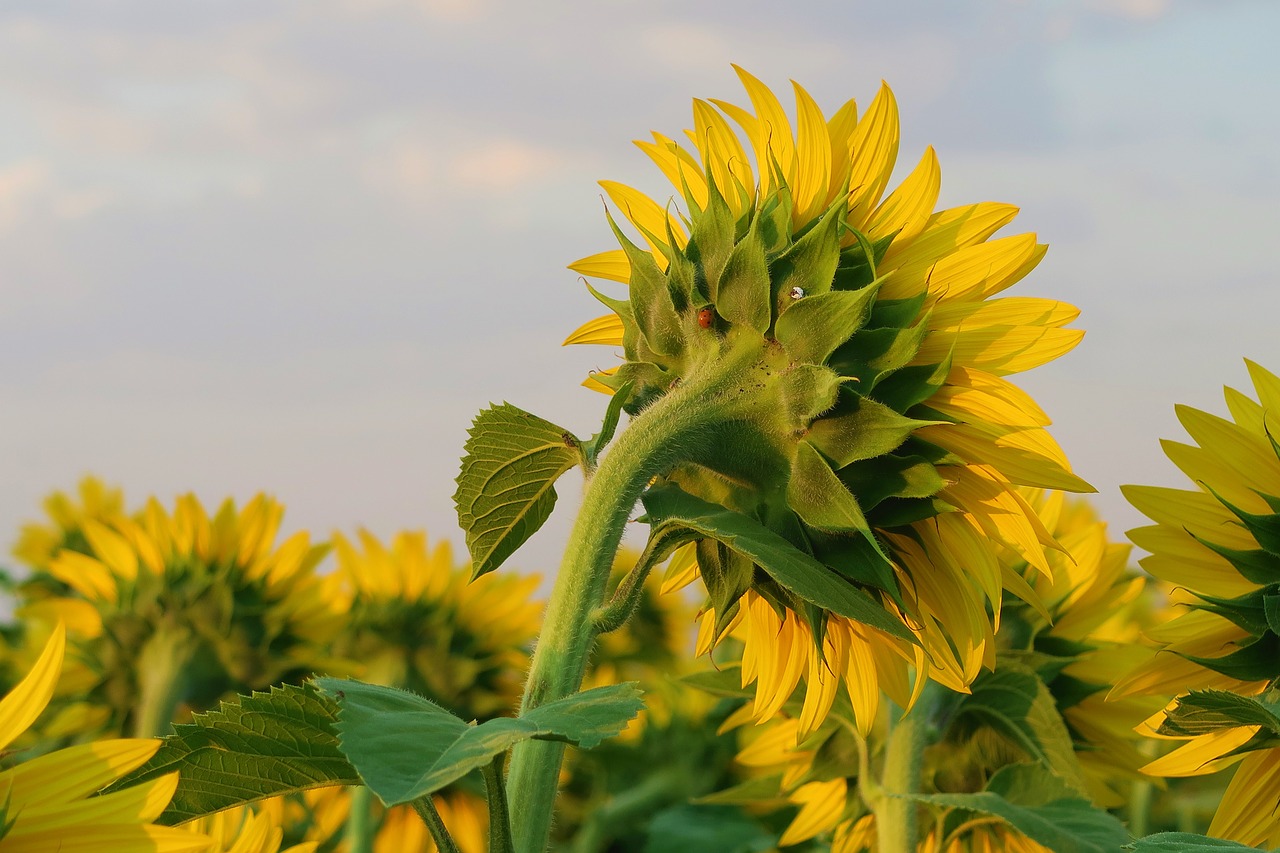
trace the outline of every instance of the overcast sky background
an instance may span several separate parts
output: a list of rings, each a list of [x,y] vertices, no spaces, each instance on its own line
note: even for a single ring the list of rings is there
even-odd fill
[[[1049,413],[1077,472],[1100,488],[1098,503],[1117,535],[1141,520],[1117,492],[1121,482],[1180,484],[1156,439],[1184,437],[1172,413],[1175,401],[1223,413],[1222,384],[1249,389],[1242,356],[1280,370],[1280,283],[1274,263],[1280,218],[1280,4],[1264,0],[1154,0],[926,2],[486,2],[482,0],[135,0],[7,0],[0,8],[0,541],[7,547],[52,488],[72,489],[85,472],[122,486],[131,505],[192,490],[208,503],[267,490],[287,504],[286,526],[317,532],[419,528],[462,544],[450,498],[466,429],[476,410],[505,399],[588,436],[598,424],[606,399],[577,385],[588,369],[613,363],[607,349],[558,347],[565,334],[600,311],[565,263],[612,246],[595,180],[611,177],[665,198],[671,189],[630,140],[689,127],[692,96],[748,102],[729,65],[737,61],[788,99],[788,78],[802,82],[829,114],[850,95],[866,106],[883,77],[894,88],[903,114],[899,179],[933,143],[942,162],[944,206],[987,200],[1014,202],[1024,211],[1006,233],[1037,231],[1050,254],[1014,292],[1076,303],[1088,336],[1076,352],[1021,379]],[[580,490],[567,479],[555,518],[512,563],[545,573],[554,568]]]

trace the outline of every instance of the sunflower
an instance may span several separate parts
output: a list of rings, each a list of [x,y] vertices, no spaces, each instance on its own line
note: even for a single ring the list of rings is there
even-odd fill
[[[45,569],[57,552],[68,549],[87,553],[89,548],[84,532],[85,521],[108,522],[126,514],[123,494],[120,489],[108,486],[95,477],[85,476],[78,485],[79,501],[61,491],[55,491],[45,498],[43,505],[51,524],[32,523],[24,524],[12,553],[22,564],[32,569]]]
[[[424,532],[397,533],[388,547],[367,531],[360,530],[357,544],[338,533],[332,536],[338,567],[328,579],[330,601],[345,617],[329,648],[333,657],[354,663],[359,677],[372,682],[416,691],[468,719],[483,719],[508,711],[519,697],[520,679],[528,665],[528,652],[539,626],[541,603],[531,598],[539,583],[539,577],[487,574],[470,583],[467,567],[454,561],[450,544],[442,539],[429,548]]]
[[[257,805],[258,811],[269,819],[272,825],[286,827],[286,837],[302,837],[296,846],[303,851],[308,843],[327,853],[344,853],[350,849],[344,831],[352,803],[351,789],[336,787],[310,789],[296,796],[271,798]],[[433,805],[462,853],[486,853],[488,827],[487,808],[482,797],[460,790],[432,796]],[[437,848],[425,824],[408,804],[384,810],[377,806],[372,819],[376,829],[372,842],[373,853],[434,853]]]
[[[149,760],[160,746],[160,740],[118,740],[93,742],[48,753],[0,771],[0,846],[8,853],[37,853],[54,850],[70,853],[110,850],[122,853],[153,851],[164,853],[194,853],[210,849],[209,837],[180,829],[154,825],[177,788],[177,773],[97,798],[90,795]],[[29,673],[0,703],[0,750],[7,747],[37,719],[48,704],[59,676],[65,652],[65,630],[57,625]],[[11,753],[5,756],[6,763],[16,757]]]
[[[279,822],[268,810],[256,810],[252,807],[242,806],[199,818],[183,825],[190,832],[213,838],[213,845],[209,853],[315,853],[318,847],[317,842],[305,842],[284,847],[284,831]]]
[[[1156,649],[1116,687],[1116,695],[1185,696],[1188,691],[1216,689],[1256,698],[1280,678],[1280,640],[1273,617],[1280,586],[1280,451],[1275,438],[1280,416],[1280,378],[1254,363],[1246,361],[1258,400],[1229,387],[1225,390],[1229,419],[1184,406],[1176,407],[1177,417],[1195,443],[1161,442],[1170,460],[1197,485],[1194,490],[1140,486],[1123,487],[1127,499],[1156,524],[1129,531],[1133,542],[1152,553],[1140,562],[1153,576],[1178,589],[1172,597],[1174,616],[1147,633]],[[1280,751],[1252,725],[1226,726],[1190,737],[1161,730],[1168,715],[1160,711],[1145,724],[1149,734],[1186,741],[1182,746],[1145,767],[1153,775],[1182,776],[1208,774],[1240,763],[1210,825],[1210,834],[1252,845],[1280,845]]]
[[[1103,705],[1107,688],[1117,677],[1118,668],[1133,660],[1128,651],[1136,638],[1131,611],[1140,604],[1144,580],[1128,571],[1129,546],[1109,541],[1105,525],[1086,502],[1024,488],[1020,494],[1065,551],[1049,555],[1052,576],[1047,579],[1028,563],[1006,567],[1034,591],[1006,601],[1001,611],[997,670],[1035,671],[1050,692],[1076,752],[1072,765],[1062,770],[1080,792],[1105,808],[1124,804],[1124,785],[1144,778],[1139,770],[1148,760],[1137,748],[1133,727],[1151,712],[1151,702],[1137,699]],[[869,702],[875,691],[875,678],[862,677],[863,691],[835,697],[828,719],[814,722],[809,691],[762,716],[750,700],[725,725],[732,726],[755,720],[765,724],[742,732],[744,743],[737,762],[763,776],[775,778],[781,802],[797,808],[779,843],[792,845],[830,832],[834,851],[856,851],[876,836],[875,819],[861,799],[860,774],[875,771],[875,744],[884,741],[888,712]],[[925,751],[922,776],[933,793],[978,792],[998,769],[1033,759],[1031,755],[993,728],[963,719],[964,703],[939,742]],[[943,839],[924,837],[920,849],[958,851],[1044,849],[1006,826],[979,822],[952,828]],[[838,660],[839,643],[827,646],[827,661]],[[749,683],[751,662],[743,656],[743,685]],[[772,608],[754,604],[764,620]],[[760,799],[761,807],[780,800],[771,796]],[[770,625],[785,638],[787,627]],[[860,745],[849,730],[866,740]]]
[[[656,481],[759,522],[826,566],[826,578],[870,593],[900,630],[897,635],[814,608],[758,570],[729,561],[708,571],[715,543],[699,545],[697,567],[711,597],[710,645],[739,619],[748,622],[748,658],[758,661],[760,718],[780,705],[801,678],[811,682],[816,722],[839,680],[870,699],[877,678],[906,702],[919,689],[901,686],[908,667],[960,692],[995,658],[991,612],[998,612],[1009,562],[1022,561],[1049,576],[1048,551],[1059,548],[1017,488],[1023,486],[1088,491],[1044,428],[1050,421],[1034,401],[1004,377],[1054,360],[1078,344],[1083,332],[1065,328],[1079,312],[1062,302],[1028,297],[993,298],[1034,269],[1046,250],[1029,234],[989,239],[1018,212],[1009,204],[981,203],[934,212],[941,174],[932,148],[899,188],[884,196],[898,149],[898,108],[886,85],[860,118],[852,100],[827,119],[806,91],[796,84],[796,131],[773,92],[738,68],[755,112],[723,101],[695,101],[688,144],[658,133],[639,144],[680,194],[665,205],[614,181],[601,182],[611,201],[643,238],[642,248],[613,226],[622,248],[581,259],[572,270],[630,285],[625,301],[591,291],[615,312],[578,328],[565,342],[622,346],[625,363],[592,375],[585,384],[606,392],[627,388],[626,411],[639,413],[681,388],[720,419],[705,435],[678,436],[681,458]]]
[[[261,494],[239,509],[228,499],[211,519],[194,496],[180,497],[170,514],[153,498],[136,518],[120,516],[108,522],[84,521],[85,551],[62,549],[54,557],[41,577],[66,585],[66,595],[30,599],[19,612],[34,625],[60,618],[75,626],[74,647],[86,683],[78,685],[95,705],[109,710],[108,730],[128,729],[141,736],[164,733],[178,708],[205,710],[228,693],[255,690],[313,669],[306,652],[341,619],[328,605],[313,569],[326,551],[301,532],[276,545],[284,507]]]

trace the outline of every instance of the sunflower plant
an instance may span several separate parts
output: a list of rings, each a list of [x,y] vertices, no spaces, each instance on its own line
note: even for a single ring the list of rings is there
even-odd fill
[[[851,100],[828,117],[798,84],[792,114],[761,81],[738,69],[750,106],[697,99],[684,140],[658,133],[639,144],[672,186],[670,198],[605,180],[608,222],[619,247],[574,263],[608,313],[583,325],[565,342],[614,347],[622,360],[583,383],[610,396],[600,429],[588,438],[505,402],[483,410],[472,423],[454,497],[477,583],[484,583],[554,511],[557,479],[577,467],[587,480],[513,716],[490,717],[461,700],[501,696],[502,671],[435,672],[392,634],[416,628],[417,577],[397,580],[378,567],[386,549],[339,547],[355,590],[344,606],[378,624],[345,648],[376,684],[327,676],[240,697],[183,724],[128,782],[144,782],[181,767],[183,779],[165,817],[182,821],[268,797],[330,785],[363,785],[388,807],[409,806],[420,815],[440,851],[459,850],[438,807],[440,791],[479,775],[486,793],[491,851],[537,853],[548,846],[567,744],[586,750],[627,730],[645,704],[635,683],[585,685],[594,648],[646,606],[651,570],[668,559],[663,592],[694,586],[701,601],[696,647],[722,664],[738,655],[723,696],[737,703],[724,725],[760,724],[756,740],[791,752],[771,792],[798,810],[783,832],[760,843],[807,844],[826,831],[840,850],[975,849],[1032,837],[1025,826],[1060,813],[1086,838],[1128,841],[1123,828],[1103,810],[1138,773],[1126,733],[1099,707],[1122,637],[1102,630],[1139,587],[1124,571],[1125,558],[1087,515],[1067,513],[1058,492],[1091,492],[1050,435],[1048,415],[1009,378],[1062,356],[1081,340],[1074,307],[1055,300],[1004,294],[1037,266],[1046,251],[1033,234],[997,235],[1018,213],[1012,205],[984,202],[937,210],[941,171],[932,148],[891,192],[899,138],[897,103],[886,85],[863,111]],[[84,586],[116,565],[130,531],[86,521],[87,540],[106,567],[75,580],[81,556],[50,568],[66,584]],[[649,539],[621,582],[610,583],[624,528],[638,511]],[[722,836],[706,836],[705,803],[671,810],[665,828],[699,825],[708,846],[731,849]],[[974,719],[1003,720],[998,739],[983,742]],[[741,814],[725,824],[740,832],[755,819]]]

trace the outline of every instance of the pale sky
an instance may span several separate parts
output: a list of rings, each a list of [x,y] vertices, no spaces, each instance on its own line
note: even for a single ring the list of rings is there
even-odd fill
[[[41,496],[91,472],[124,488],[130,505],[191,490],[209,503],[266,490],[287,504],[286,526],[316,532],[421,528],[462,545],[450,497],[467,426],[478,409],[504,399],[587,436],[597,427],[606,399],[577,385],[588,369],[613,363],[607,349],[559,348],[564,335],[600,310],[565,263],[613,246],[595,180],[618,179],[663,198],[671,189],[631,140],[689,127],[691,97],[747,102],[729,64],[739,62],[784,96],[795,78],[830,112],[850,96],[866,105],[883,78],[893,87],[903,114],[899,177],[933,144],[942,164],[944,205],[996,199],[1023,207],[1007,234],[1035,230],[1051,247],[1045,262],[1011,293],[1051,297],[1079,305],[1087,337],[1075,352],[1020,379],[1050,414],[1076,471],[1099,488],[1098,504],[1116,536],[1142,519],[1118,494],[1119,483],[1180,484],[1157,439],[1185,437],[1172,412],[1176,401],[1222,413],[1221,385],[1248,388],[1243,356],[1280,371],[1280,284],[1271,267],[1280,215],[1280,3],[1238,0],[830,2],[472,2],[468,0],[7,0],[0,11],[0,540],[9,548],[22,521],[39,517]],[[556,516],[511,564],[546,573],[555,567],[578,491],[568,478]]]

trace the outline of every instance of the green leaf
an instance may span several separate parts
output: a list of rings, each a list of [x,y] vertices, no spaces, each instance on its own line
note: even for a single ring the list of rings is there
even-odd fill
[[[1245,696],[1222,690],[1197,690],[1179,698],[1176,707],[1166,714],[1166,718],[1158,730],[1160,734],[1176,736],[1198,736],[1220,730],[1250,725],[1260,726],[1274,736],[1280,737],[1280,702]]]
[[[652,525],[665,524],[687,529],[700,536],[715,539],[749,559],[783,588],[818,607],[877,628],[893,636],[915,642],[913,635],[869,596],[838,574],[775,533],[749,517],[695,497],[675,487],[667,486],[649,490],[642,498]]]
[[[737,784],[697,798],[693,802],[697,804],[718,805],[756,805],[773,800],[786,800],[782,791],[782,774],[751,778]]]
[[[190,724],[177,724],[153,757],[146,763],[107,788],[104,794],[180,770],[180,785],[158,822],[172,825],[232,807],[278,795],[332,785],[359,785],[362,781],[339,747],[336,704],[310,686],[284,685],[224,702],[214,711],[194,715]]]
[[[539,529],[552,512],[556,499],[554,480],[576,464],[586,464],[579,440],[566,430],[506,403],[480,411],[471,426],[454,498],[459,518],[473,562],[473,579],[495,569]]]
[[[775,336],[793,360],[802,363],[824,364],[833,352],[863,326],[879,285],[873,284],[858,291],[832,291],[802,298],[794,302],[779,316],[775,326]]]
[[[629,381],[623,383],[611,397],[599,432],[591,439],[584,443],[583,449],[588,468],[594,468],[600,453],[611,440],[616,430],[620,416],[634,386],[634,382]]]
[[[650,822],[643,853],[706,853],[711,850],[720,853],[761,853],[772,848],[775,840],[774,836],[737,808],[714,805],[681,805],[662,812]]]
[[[1053,696],[1043,682],[1032,672],[1009,661],[995,672],[985,671],[973,682],[971,694],[962,700],[957,711],[957,723],[963,729],[977,725],[986,726],[1010,740],[1028,755],[1055,773],[1080,793],[1086,791],[1081,767],[1075,754],[1070,734],[1056,707]]]
[[[1280,672],[1280,635],[1268,630],[1255,640],[1226,655],[1211,658],[1182,654],[1184,658],[1214,671],[1242,681],[1257,681],[1275,679]]]
[[[1085,799],[1073,794],[1043,768],[1021,764],[1004,767],[993,775],[984,792],[963,794],[902,795],[919,802],[989,815],[999,818],[1027,837],[1057,853],[1113,853],[1130,839],[1121,821],[1111,814],[1093,806]]]
[[[749,698],[755,695],[755,688],[741,686],[741,665],[734,664],[695,673],[681,677],[680,682],[715,696],[730,698]]]
[[[813,421],[807,438],[834,462],[835,468],[843,468],[851,463],[874,458],[895,451],[916,429],[944,422],[910,418],[879,402],[847,391],[842,393],[836,413]]]
[[[1124,846],[1123,850],[1130,850],[1136,853],[1203,853],[1207,851],[1240,850],[1257,851],[1259,848],[1249,846],[1233,841],[1183,832],[1162,832],[1138,839]]]
[[[476,725],[467,724],[426,699],[404,691],[342,679],[320,678],[315,682],[322,691],[336,700],[339,709],[337,726],[341,748],[369,788],[388,806],[411,801],[440,789],[484,765],[520,741],[532,738],[566,741],[588,749],[619,732],[644,706],[635,682],[596,688],[542,705],[517,718],[498,718]]]

